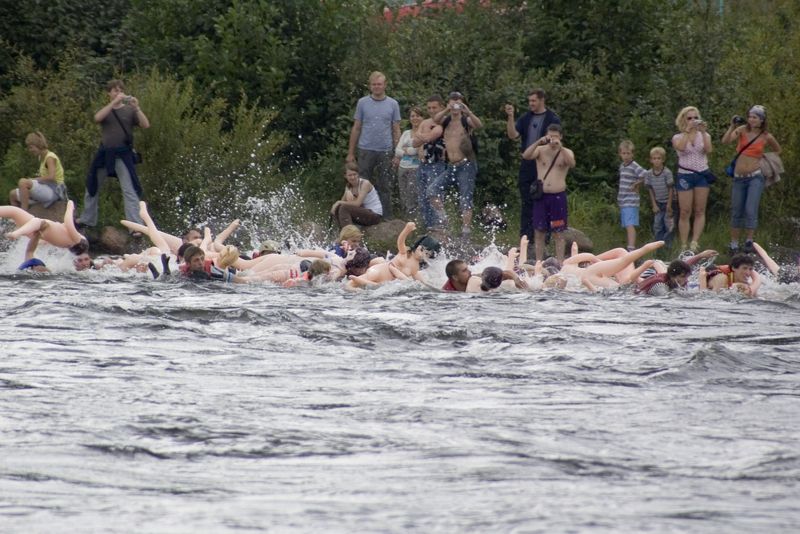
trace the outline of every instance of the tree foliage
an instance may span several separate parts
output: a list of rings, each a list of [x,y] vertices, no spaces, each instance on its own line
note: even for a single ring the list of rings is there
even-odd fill
[[[142,173],[154,202],[167,204],[179,195],[190,217],[199,217],[207,195],[236,202],[237,178],[255,163],[263,180],[250,179],[246,188],[263,194],[298,173],[311,209],[324,209],[341,191],[341,168],[356,99],[367,93],[368,72],[379,69],[389,77],[389,92],[404,108],[424,103],[430,94],[460,90],[486,126],[480,133],[478,202],[493,202],[516,210],[517,144],[506,139],[503,103],[512,102],[524,113],[527,91],[538,86],[549,92],[548,105],[563,118],[567,143],[576,153],[578,164],[572,178],[573,189],[612,202],[617,166],[616,146],[623,137],[635,141],[638,161],[646,166],[648,149],[659,144],[668,148],[677,112],[686,105],[696,105],[711,126],[712,138],[719,140],[732,114],[742,114],[753,102],[767,105],[771,129],[783,146],[787,179],[765,195],[762,219],[780,221],[787,240],[797,239],[797,231],[784,223],[800,209],[800,187],[792,177],[800,165],[798,158],[798,58],[800,6],[790,0],[753,3],[735,0],[722,4],[707,1],[665,2],[657,0],[469,1],[460,9],[431,10],[390,23],[380,15],[384,2],[299,0],[284,3],[265,0],[121,0],[80,2],[26,0],[0,8],[0,34],[6,40],[0,58],[0,151],[4,153],[3,186],[15,180],[26,157],[17,143],[29,129],[43,129],[72,170],[71,189],[77,193],[97,134],[90,115],[103,101],[101,82],[116,75],[133,81],[154,126],[136,137],[149,155]],[[709,212],[724,222],[730,186],[723,180],[712,193]],[[712,161],[719,172],[735,151],[716,143]],[[59,20],[58,24],[39,26],[41,20]]]

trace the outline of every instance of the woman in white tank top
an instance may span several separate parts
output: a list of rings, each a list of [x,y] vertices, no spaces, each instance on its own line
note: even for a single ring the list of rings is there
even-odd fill
[[[356,163],[350,162],[345,165],[346,186],[342,198],[333,204],[330,211],[331,215],[336,221],[340,228],[352,224],[364,226],[375,225],[380,223],[383,212],[382,206],[377,192],[372,184],[358,175],[358,168]]]

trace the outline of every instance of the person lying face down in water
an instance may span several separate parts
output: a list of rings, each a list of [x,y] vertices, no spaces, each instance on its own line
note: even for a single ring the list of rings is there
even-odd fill
[[[403,280],[412,279],[426,283],[420,272],[420,263],[435,256],[441,248],[439,242],[433,238],[426,235],[417,240],[409,250],[405,243],[406,238],[416,229],[416,223],[408,222],[400,233],[397,239],[398,254],[390,261],[371,266],[362,276],[351,276],[347,288],[358,288],[366,286],[376,286],[396,279]]]
[[[727,289],[734,289],[749,297],[755,297],[762,282],[758,272],[754,270],[754,259],[745,253],[739,253],[732,257],[729,265],[714,266],[708,272],[702,267],[699,272],[699,284],[701,290],[711,290],[717,292]]]
[[[638,294],[645,294],[653,296],[662,296],[672,291],[685,289],[688,283],[692,270],[693,266],[702,260],[712,258],[718,254],[713,250],[706,250],[685,260],[673,260],[665,270],[663,262],[656,262],[653,264],[656,274],[643,279],[638,282],[635,291]]]

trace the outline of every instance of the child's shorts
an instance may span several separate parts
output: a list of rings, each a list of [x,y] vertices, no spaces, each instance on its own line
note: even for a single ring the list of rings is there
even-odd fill
[[[632,207],[620,207],[621,222],[621,226],[624,228],[630,226],[639,227],[639,207],[634,206]]]

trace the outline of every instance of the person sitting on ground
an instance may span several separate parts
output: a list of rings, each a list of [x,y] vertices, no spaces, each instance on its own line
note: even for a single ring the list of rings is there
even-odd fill
[[[348,162],[345,166],[345,175],[346,183],[344,193],[341,199],[333,204],[330,211],[331,215],[341,228],[355,223],[364,226],[376,225],[380,223],[384,211],[377,191],[370,182],[359,175],[358,166],[355,162]]]
[[[420,263],[435,256],[441,248],[439,242],[430,236],[425,235],[418,239],[410,249],[405,244],[406,239],[416,228],[416,224],[412,222],[407,222],[397,239],[398,254],[390,261],[371,266],[364,275],[349,278],[348,288],[356,288],[366,286],[374,286],[397,279],[403,280],[414,279],[425,283],[424,277],[420,274]]]
[[[59,158],[56,154],[48,149],[47,141],[41,132],[35,132],[27,135],[25,142],[27,150],[41,161],[37,176],[33,178],[23,178],[19,180],[18,187],[10,192],[9,196],[10,204],[27,211],[31,204],[41,204],[46,208],[60,200],[67,200],[67,192],[64,180],[64,170]]]
[[[724,289],[735,289],[747,296],[755,297],[762,282],[758,272],[754,270],[754,259],[746,253],[739,253],[732,257],[729,265],[715,266],[707,272],[704,268],[700,268],[700,289],[718,292]]]

